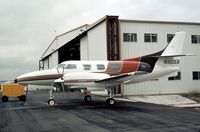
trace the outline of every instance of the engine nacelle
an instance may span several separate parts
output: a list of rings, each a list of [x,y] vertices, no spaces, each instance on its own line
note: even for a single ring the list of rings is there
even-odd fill
[[[87,90],[90,91],[105,91],[105,87],[87,87]]]
[[[72,82],[76,82],[78,83],[85,82],[90,82],[103,79],[110,78],[110,75],[103,73],[90,73],[86,72],[88,73],[84,72],[77,72],[73,73],[66,73],[63,78],[65,82],[68,81],[70,82],[68,83]]]

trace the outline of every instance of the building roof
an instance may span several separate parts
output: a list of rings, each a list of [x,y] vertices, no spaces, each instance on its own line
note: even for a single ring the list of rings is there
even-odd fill
[[[42,56],[41,59],[43,59],[47,57],[51,54],[56,51],[64,45],[79,37],[82,37],[86,35],[88,31],[94,28],[101,23],[105,21],[106,21],[107,17],[113,17],[111,16],[106,15],[92,24],[90,25],[86,24],[76,28],[64,33],[57,36],[56,36],[52,42],[46,50]],[[145,23],[162,24],[174,24],[191,25],[200,25],[200,23],[194,22],[187,22],[169,21],[164,21],[146,20],[135,20],[119,19],[120,22],[137,23]],[[71,36],[63,42],[58,42],[58,40],[65,36]],[[112,16],[115,17],[119,17],[117,16]],[[76,32],[75,33],[75,34],[72,33]],[[58,44],[55,44],[56,43]],[[55,46],[56,45],[58,46]]]
[[[187,22],[173,21],[162,21],[148,20],[131,20],[123,19],[119,19],[120,22],[124,22],[135,23],[147,23],[162,24],[175,24],[190,25],[200,25],[200,23],[196,22]]]
[[[46,49],[41,58],[41,60],[47,57],[52,53],[56,51],[64,45],[70,42],[76,38],[80,37],[81,36],[85,36],[89,30],[93,29],[93,28],[106,20],[107,16],[105,16],[103,17],[97,21],[90,25],[88,24],[83,25],[77,28],[73,29],[69,31],[59,35],[54,38],[52,42],[47,49]],[[61,37],[69,35],[67,36],[72,36],[70,35],[74,32],[76,32],[76,34],[72,35],[73,36],[69,38],[69,40],[62,43],[57,42]],[[55,44],[58,43],[60,44]],[[55,46],[56,45],[58,46]]]
[[[72,40],[76,37],[79,36],[80,32],[85,30],[91,25],[86,24],[81,26],[66,32],[55,37],[51,43],[48,47],[43,54],[41,58],[42,58],[42,59],[47,57],[48,56],[53,52],[54,52],[64,45]],[[62,38],[65,37],[69,40],[66,40],[63,42],[64,41],[60,39],[64,39]]]

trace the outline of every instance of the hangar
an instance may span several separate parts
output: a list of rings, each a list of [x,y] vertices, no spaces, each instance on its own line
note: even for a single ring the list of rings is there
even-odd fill
[[[43,54],[39,63],[39,70],[52,68],[64,61],[71,60],[121,60],[126,59],[132,57],[139,56],[151,53],[162,49],[170,42],[174,35],[176,31],[186,31],[186,37],[184,47],[184,53],[189,53],[198,54],[195,56],[189,56],[181,58],[181,62],[178,66],[182,69],[179,71],[177,76],[168,77],[164,77],[146,82],[130,85],[126,85],[118,86],[115,92],[122,95],[138,95],[161,94],[188,93],[200,92],[200,56],[198,56],[200,49],[200,23],[188,22],[163,21],[131,20],[119,19],[119,16],[106,16],[89,25],[87,24],[76,28],[67,32],[62,34],[55,37],[52,42]]]

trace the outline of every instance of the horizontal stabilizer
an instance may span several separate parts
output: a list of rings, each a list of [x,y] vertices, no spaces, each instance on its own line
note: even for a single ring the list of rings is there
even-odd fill
[[[158,58],[171,57],[176,57],[189,56],[195,56],[195,54],[181,54],[179,55],[172,55],[158,56],[150,56],[153,57]]]

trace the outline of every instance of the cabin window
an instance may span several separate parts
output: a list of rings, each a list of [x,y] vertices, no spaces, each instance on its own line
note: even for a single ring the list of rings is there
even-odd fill
[[[157,34],[155,34],[145,33],[144,36],[144,42],[157,42]]]
[[[200,44],[200,35],[192,35],[191,38],[192,44]]]
[[[200,80],[200,71],[193,71],[193,80]]]
[[[111,66],[111,70],[114,71],[119,71],[121,67],[121,65],[117,64],[112,64]]]
[[[175,35],[176,34],[167,34],[167,43],[170,43],[173,38]]]
[[[101,64],[97,64],[97,70],[105,70],[105,65]]]
[[[84,64],[83,66],[84,70],[91,70],[91,65],[87,64]]]
[[[178,72],[177,76],[173,76],[168,78],[168,80],[181,80],[181,72]]]
[[[69,64],[64,68],[67,69],[76,69],[77,68],[76,64]]]
[[[135,33],[123,33],[123,41],[126,42],[137,42],[137,34]]]

